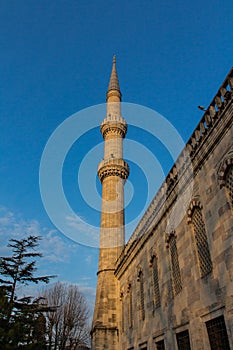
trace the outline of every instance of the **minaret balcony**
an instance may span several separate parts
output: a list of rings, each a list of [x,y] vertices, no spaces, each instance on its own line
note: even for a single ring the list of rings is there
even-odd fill
[[[108,133],[117,133],[120,137],[124,138],[126,134],[127,130],[127,124],[125,120],[122,118],[123,117],[110,115],[104,119],[101,124],[100,129],[104,139]]]
[[[99,164],[98,169],[98,176],[99,176],[101,183],[106,177],[113,176],[117,176],[125,180],[128,178],[129,172],[129,165],[123,159],[115,158],[112,158],[104,160]]]

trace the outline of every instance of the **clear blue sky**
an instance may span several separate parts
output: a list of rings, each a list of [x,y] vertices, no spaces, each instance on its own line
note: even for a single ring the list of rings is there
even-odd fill
[[[186,1],[171,0],[167,1],[95,1],[27,0],[23,1],[1,0],[0,5],[1,50],[0,63],[0,112],[1,118],[0,157],[0,206],[0,235],[2,247],[9,236],[19,237],[24,232],[38,233],[45,237],[41,247],[45,257],[40,264],[41,271],[58,275],[59,280],[77,283],[89,299],[93,300],[96,277],[98,250],[93,248],[78,245],[62,235],[50,220],[42,204],[39,187],[39,167],[42,153],[46,143],[52,133],[65,119],[84,108],[105,102],[105,98],[111,67],[112,56],[116,53],[119,78],[124,101],[143,105],[157,111],[172,123],[181,136],[186,141],[203,114],[197,109],[198,105],[208,105],[233,64],[233,49],[233,4],[232,0]],[[90,130],[89,138],[82,137],[73,146],[67,156],[63,171],[64,189],[67,199],[74,210],[86,221],[98,226],[99,212],[90,208],[81,197],[77,182],[77,172],[83,156],[102,141],[99,129]],[[134,211],[141,214],[146,200],[147,183],[140,166],[131,162],[131,182],[134,189],[134,195],[126,213],[127,221],[132,220]],[[127,136],[150,149],[158,159],[165,175],[173,162],[165,153],[162,146],[145,132],[132,127]],[[100,187],[94,173],[93,181],[100,192]],[[155,194],[157,184],[152,185],[152,190]],[[99,123],[105,116],[99,115]],[[6,252],[4,246],[1,255]]]

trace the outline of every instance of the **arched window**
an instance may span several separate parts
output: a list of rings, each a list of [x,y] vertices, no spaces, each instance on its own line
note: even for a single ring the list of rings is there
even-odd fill
[[[209,274],[212,270],[212,264],[206,232],[205,225],[202,214],[201,206],[200,202],[193,201],[191,204],[188,214],[189,216],[189,222],[192,223],[193,227],[197,254],[199,265],[201,277],[203,277]]]
[[[152,275],[153,285],[154,303],[154,308],[158,308],[160,305],[160,295],[159,284],[158,271],[158,267],[157,258],[154,254],[151,259]]]
[[[122,332],[124,332],[125,328],[125,305],[124,294],[122,290],[120,293],[121,308],[122,324]]]
[[[167,235],[167,247],[169,250],[170,259],[171,273],[173,290],[173,294],[176,295],[182,290],[182,284],[180,270],[179,264],[178,253],[177,249],[175,232],[173,232]]]
[[[220,165],[217,173],[218,181],[220,188],[225,187],[232,209],[233,207],[233,150],[231,150],[226,156],[224,160],[222,161]]]
[[[140,304],[141,318],[143,321],[145,318],[145,309],[144,292],[144,287],[143,274],[141,270],[140,270],[138,275],[139,289]]]
[[[133,320],[133,311],[132,294],[132,288],[130,283],[128,286],[128,327],[131,328],[132,328]]]
[[[233,207],[233,165],[231,165],[231,166],[227,168],[225,175],[225,186],[228,192],[229,197],[231,205],[232,209]]]

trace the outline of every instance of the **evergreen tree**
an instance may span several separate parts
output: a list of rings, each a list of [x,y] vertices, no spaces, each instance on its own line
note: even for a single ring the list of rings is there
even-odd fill
[[[2,277],[0,280],[0,348],[5,350],[12,349],[31,349],[35,350],[46,349],[45,340],[45,324],[43,312],[48,310],[47,305],[43,305],[42,298],[34,298],[30,296],[21,298],[17,296],[17,289],[18,285],[27,285],[31,283],[37,283],[41,282],[48,283],[53,276],[43,276],[35,277],[36,267],[36,258],[41,257],[43,255],[35,250],[39,244],[40,237],[30,235],[30,236],[19,240],[15,239],[11,239],[8,245],[12,250],[12,255],[9,257],[0,257],[0,274]]]

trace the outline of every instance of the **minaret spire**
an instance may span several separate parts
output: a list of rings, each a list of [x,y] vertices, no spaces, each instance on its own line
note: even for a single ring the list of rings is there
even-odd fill
[[[116,66],[116,55],[113,56],[113,61],[112,70],[111,74],[108,88],[108,93],[111,90],[116,90],[120,92],[120,89],[118,77]]]

